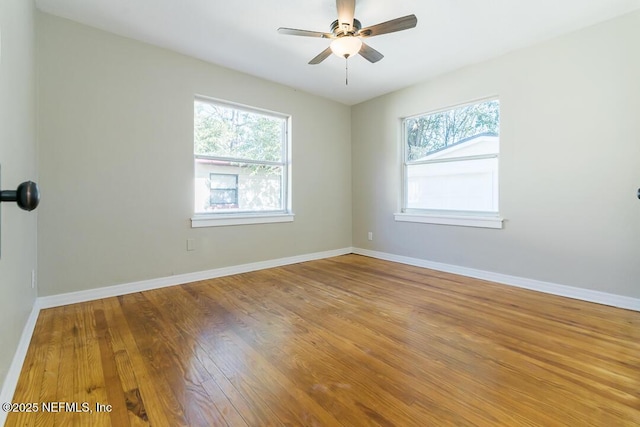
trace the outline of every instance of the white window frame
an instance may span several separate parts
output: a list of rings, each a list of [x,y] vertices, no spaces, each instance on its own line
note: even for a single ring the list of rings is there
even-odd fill
[[[500,215],[500,209],[496,212],[488,212],[452,210],[418,209],[407,208],[408,202],[408,166],[419,164],[474,160],[493,158],[498,159],[498,170],[500,166],[499,154],[488,154],[469,156],[436,161],[409,162],[407,158],[408,154],[406,126],[406,120],[417,117],[435,114],[463,107],[469,105],[477,104],[494,100],[499,100],[498,96],[493,96],[459,104],[428,112],[405,117],[400,120],[401,129],[402,161],[402,192],[400,212],[394,213],[394,219],[398,222],[406,222],[486,228],[502,229],[504,220]],[[499,178],[500,174],[498,172],[498,192],[500,191]],[[501,198],[498,194],[498,204]]]
[[[278,162],[257,160],[250,160],[231,157],[211,156],[196,154],[194,149],[194,178],[195,176],[195,163],[197,159],[216,160],[271,166],[280,166],[283,170],[282,175],[281,198],[284,209],[269,211],[217,212],[198,213],[194,211],[191,220],[191,228],[241,225],[291,222],[295,219],[292,210],[291,185],[291,116],[286,114],[218,99],[197,95],[194,99],[194,107],[196,102],[202,102],[261,115],[271,116],[284,121],[282,152],[282,161]]]

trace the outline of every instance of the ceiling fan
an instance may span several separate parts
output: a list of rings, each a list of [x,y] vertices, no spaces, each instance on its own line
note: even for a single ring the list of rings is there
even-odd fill
[[[333,53],[346,59],[358,53],[373,64],[384,57],[381,53],[364,43],[361,39],[413,28],[417,25],[417,17],[412,14],[364,28],[358,20],[354,18],[355,10],[355,0],[336,0],[336,6],[339,18],[331,24],[331,32],[320,32],[281,27],[277,30],[281,34],[332,39],[331,45],[311,60],[308,64],[315,65],[321,63]]]

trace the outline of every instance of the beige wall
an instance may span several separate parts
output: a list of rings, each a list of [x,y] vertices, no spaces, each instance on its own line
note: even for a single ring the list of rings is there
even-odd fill
[[[353,108],[45,14],[38,14],[40,167],[41,185],[47,201],[39,211],[39,249],[40,295],[47,295],[351,246],[630,296],[639,298],[640,204],[634,194],[640,183],[640,124],[639,48],[640,14],[635,13],[360,104]],[[496,94],[500,97],[502,111],[501,156],[501,211],[506,220],[504,230],[495,230],[394,222],[392,214],[400,209],[400,173],[399,118]],[[293,115],[293,194],[296,219],[293,223],[200,229],[189,228],[193,203],[192,103],[196,93]],[[186,252],[186,238],[196,238],[196,252]],[[367,230],[375,233],[373,242],[366,241]]]
[[[351,245],[351,184],[350,111],[349,107],[135,41],[110,34],[46,14],[38,13],[39,146],[41,187],[47,201],[39,210],[39,255],[40,295],[50,295],[216,268],[347,247]],[[295,221],[291,223],[191,229],[190,221],[193,211],[193,101],[196,94],[217,98],[292,115],[293,206]],[[186,239],[194,238],[196,251],[186,252]]]
[[[518,276],[640,298],[640,201],[635,197],[640,179],[640,13],[634,13],[537,46],[521,50],[355,106],[352,110],[353,243],[356,247]],[[394,222],[393,213],[399,211],[401,190],[400,118],[498,94],[501,104],[501,179],[500,210],[506,221],[504,230],[477,229],[449,226]],[[367,240],[367,231],[375,233],[372,243]]]
[[[1,0],[0,7],[1,46],[0,51],[0,158],[1,174],[0,185],[2,190],[15,190],[19,183],[28,180],[38,181],[36,165],[35,92],[35,51],[34,14],[32,2],[23,0]],[[15,203],[1,203],[0,209],[0,385],[3,383],[36,295],[36,290],[31,288],[31,273],[36,267],[36,241],[37,211],[27,212],[19,209]]]

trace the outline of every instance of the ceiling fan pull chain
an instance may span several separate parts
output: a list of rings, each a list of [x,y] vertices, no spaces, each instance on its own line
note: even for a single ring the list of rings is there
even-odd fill
[[[348,86],[348,56],[345,55],[345,85]]]

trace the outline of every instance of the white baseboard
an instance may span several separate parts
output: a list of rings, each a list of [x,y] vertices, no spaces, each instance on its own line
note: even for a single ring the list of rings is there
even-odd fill
[[[11,402],[13,398],[18,381],[23,365],[31,339],[33,334],[40,310],[35,303],[25,325],[15,353],[4,380],[0,394],[0,403]],[[4,426],[8,413],[0,409],[0,426]]]
[[[198,272],[182,274],[161,278],[147,280],[112,286],[37,298],[36,304],[39,309],[49,308],[117,296],[204,280],[276,267],[338,256],[352,253],[352,247],[327,251],[252,263]]]
[[[585,301],[637,311],[640,311],[640,299],[597,291],[563,285],[531,279],[459,266],[381,252],[358,248],[353,248],[353,253],[394,262],[436,270],[490,281],[502,284]]]

